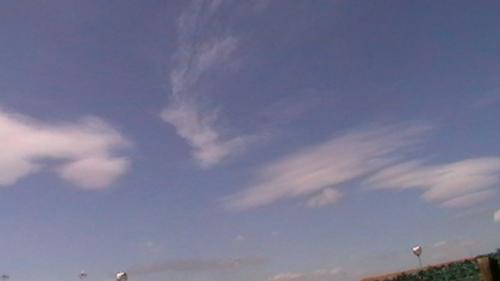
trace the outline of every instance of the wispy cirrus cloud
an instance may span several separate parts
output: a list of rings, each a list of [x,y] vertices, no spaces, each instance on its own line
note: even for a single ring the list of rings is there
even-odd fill
[[[378,128],[353,131],[340,136],[336,136],[322,143],[308,147],[283,158],[266,165],[258,171],[256,179],[249,187],[241,192],[225,198],[224,202],[227,207],[239,210],[265,206],[280,200],[313,196],[305,204],[310,207],[317,207],[336,202],[342,195],[338,190],[332,189],[339,185],[376,171],[401,158],[407,150],[421,138],[423,133],[429,129],[425,126],[389,126]]]
[[[498,210],[494,213],[493,218],[494,216],[494,220],[496,223],[500,223],[500,210]]]
[[[101,189],[109,186],[128,169],[130,162],[127,157],[116,155],[117,150],[130,146],[130,142],[117,131],[98,118],[86,118],[76,123],[62,123],[54,124],[38,121],[29,117],[0,109],[0,186],[6,186],[13,185],[21,179],[37,172],[46,167],[55,167],[55,173],[61,178],[80,187],[87,189]],[[54,160],[57,164],[49,165],[46,160]]]
[[[500,157],[483,157],[467,159],[445,164],[429,164],[422,160],[408,160],[407,151],[414,149],[414,144],[420,140],[429,127],[421,126],[390,126],[386,127],[353,131],[330,139],[323,143],[305,148],[264,166],[258,170],[255,179],[247,188],[240,192],[227,197],[223,201],[226,207],[237,210],[243,210],[268,205],[281,200],[308,197],[304,205],[311,208],[321,207],[338,202],[344,194],[336,188],[342,184],[360,178],[363,184],[370,190],[402,190],[412,188],[420,189],[424,200],[437,203],[444,207],[451,208],[469,207],[499,195],[496,188],[500,183]]]
[[[399,190],[411,188],[420,188],[423,192],[422,196],[426,201],[436,202],[445,207],[467,207],[478,203],[496,195],[497,192],[493,188],[500,183],[500,157],[484,157],[459,161],[452,163],[437,165],[425,164],[421,161],[411,161],[398,164],[380,171],[365,181],[366,185],[381,189],[394,189]]]
[[[312,197],[306,202],[306,206],[312,208],[322,207],[327,205],[336,203],[336,202],[342,198],[342,193],[332,188],[327,188],[322,190],[319,194]]]
[[[453,198],[442,203],[442,206],[450,208],[469,207],[495,197],[499,194],[496,190],[493,190],[489,189],[491,190],[486,190],[482,191],[469,193],[464,195]]]
[[[135,266],[129,269],[128,272],[132,275],[142,275],[166,272],[196,272],[219,271],[238,270],[247,267],[253,267],[262,265],[266,263],[267,259],[260,257],[238,257],[240,258],[228,259],[197,259],[173,260],[155,264]]]
[[[345,277],[345,273],[343,271],[341,267],[336,267],[332,269],[323,269],[317,270],[310,272],[295,272],[281,273],[271,277],[268,281],[323,281],[340,280]]]
[[[473,103],[473,106],[478,109],[495,105],[498,105],[500,102],[500,87],[496,87],[482,95],[476,103]]]
[[[194,1],[180,17],[177,22],[178,30],[178,43],[177,50],[173,56],[174,66],[170,73],[171,93],[169,103],[161,114],[163,120],[175,127],[177,134],[184,139],[191,146],[193,155],[201,167],[211,167],[246,146],[251,138],[246,136],[228,137],[218,125],[219,117],[217,111],[209,106],[202,104],[200,96],[209,94],[203,89],[202,77],[211,71],[221,71],[235,60],[234,53],[238,46],[238,39],[234,36],[223,33],[215,33],[211,30],[207,30],[206,26],[213,22],[213,17],[223,4],[224,0],[217,0],[207,1]]]

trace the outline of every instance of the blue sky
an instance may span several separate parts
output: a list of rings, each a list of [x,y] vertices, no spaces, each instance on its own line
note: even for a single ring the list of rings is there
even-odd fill
[[[499,246],[500,121],[500,22],[498,1],[234,1],[224,0],[164,1],[2,1],[0,5],[0,205],[2,270],[16,279],[63,280],[87,270],[90,280],[112,280],[114,272],[127,270],[133,280],[282,281],[357,280],[363,276],[414,267],[416,262],[409,249],[416,244],[424,246],[423,263],[431,263],[489,252]]]

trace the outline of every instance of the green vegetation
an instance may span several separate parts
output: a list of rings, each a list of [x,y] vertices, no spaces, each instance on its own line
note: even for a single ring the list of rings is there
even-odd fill
[[[473,261],[465,261],[463,262],[450,264],[442,266],[432,267],[426,270],[413,274],[404,274],[397,277],[391,280],[398,281],[446,281],[450,280],[477,281],[481,281],[478,264]]]
[[[475,259],[472,260],[468,260],[461,262],[453,263],[440,266],[431,267],[425,270],[410,274],[403,274],[391,279],[393,281],[482,281],[478,264]],[[495,252],[488,255],[495,260],[500,266],[500,249]]]

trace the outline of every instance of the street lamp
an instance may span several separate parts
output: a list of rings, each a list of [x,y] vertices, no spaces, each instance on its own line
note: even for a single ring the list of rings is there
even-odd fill
[[[417,256],[419,263],[420,268],[422,268],[422,259],[421,261],[422,247],[418,245],[414,247],[413,246],[412,251],[415,256]]]
[[[82,281],[88,277],[88,275],[85,271],[81,271],[78,275],[79,279]]]
[[[116,274],[116,281],[127,281],[128,279],[127,273],[123,272],[120,272]]]

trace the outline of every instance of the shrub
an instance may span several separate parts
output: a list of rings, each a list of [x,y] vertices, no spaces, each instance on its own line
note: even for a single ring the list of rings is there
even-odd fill
[[[473,261],[468,260],[462,262],[454,263],[441,266],[433,267],[427,269],[413,274],[406,274],[398,276],[391,280],[398,281],[450,281],[454,280],[467,281],[481,281],[479,270],[477,263]]]
[[[500,267],[500,248],[495,252],[472,259],[442,265],[429,267],[424,270],[411,273],[405,273],[386,279],[388,281],[482,281],[480,273],[479,265],[477,264],[477,258],[488,256],[494,260]]]

